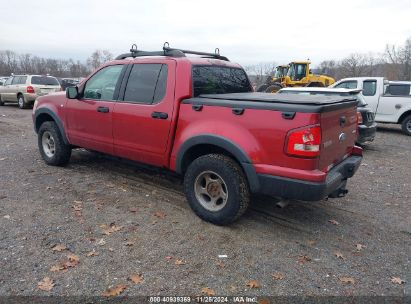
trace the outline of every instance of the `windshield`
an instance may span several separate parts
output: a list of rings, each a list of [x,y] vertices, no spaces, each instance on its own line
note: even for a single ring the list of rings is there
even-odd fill
[[[193,96],[195,97],[204,94],[219,94],[230,93],[251,92],[252,88],[247,76],[243,69],[237,68],[218,66],[193,66],[192,74],[193,82]]]
[[[51,85],[58,86],[60,85],[57,79],[53,77],[45,76],[32,76],[31,80],[31,84],[38,85]]]
[[[291,79],[295,81],[298,81],[305,77],[306,77],[306,71],[307,65],[305,64],[297,64],[293,63],[295,64],[291,64],[288,70],[288,71],[287,75],[290,76]]]

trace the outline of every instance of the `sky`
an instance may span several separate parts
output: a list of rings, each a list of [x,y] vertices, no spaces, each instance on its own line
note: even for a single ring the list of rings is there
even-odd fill
[[[52,0],[23,1],[19,0],[0,0],[0,50],[8,49],[21,53],[29,53],[40,56],[65,59],[71,58],[83,61],[96,49],[107,49],[115,55],[128,51],[133,43],[137,44],[139,49],[150,51],[160,50],[166,40],[171,47],[212,52],[218,47],[221,53],[230,59],[243,65],[249,65],[265,62],[287,63],[294,60],[303,60],[309,58],[315,65],[326,59],[341,59],[351,53],[380,53],[384,51],[386,44],[403,45],[406,39],[411,36],[411,0],[342,0],[282,1],[270,0],[238,1],[209,0],[205,1],[187,0],[81,0],[58,1]]]

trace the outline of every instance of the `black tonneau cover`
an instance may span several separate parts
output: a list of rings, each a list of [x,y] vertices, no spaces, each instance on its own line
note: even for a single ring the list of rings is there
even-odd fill
[[[247,108],[297,112],[318,113],[356,106],[358,102],[356,97],[348,96],[333,96],[313,95],[291,94],[278,94],[254,92],[247,93],[212,94],[206,94],[182,101],[186,104],[218,106],[236,108]]]

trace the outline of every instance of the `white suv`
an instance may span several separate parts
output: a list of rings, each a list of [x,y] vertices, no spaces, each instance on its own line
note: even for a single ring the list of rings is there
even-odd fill
[[[13,75],[7,79],[3,86],[0,86],[0,105],[4,105],[5,102],[12,102],[18,104],[19,108],[23,109],[34,103],[35,99],[39,96],[45,95],[52,92],[60,91],[61,87],[59,82],[56,77],[41,75]]]

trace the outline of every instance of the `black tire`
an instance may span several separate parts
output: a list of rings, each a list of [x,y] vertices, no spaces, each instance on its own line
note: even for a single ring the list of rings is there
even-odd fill
[[[40,127],[38,133],[38,145],[40,153],[43,159],[48,165],[59,166],[64,166],[69,162],[71,154],[71,146],[66,144],[65,144],[59,129],[57,125],[54,121],[45,121]],[[46,143],[42,144],[44,139],[46,142],[49,135],[53,142],[53,149],[50,148],[50,141],[48,147]],[[54,151],[53,153],[50,151]]]
[[[269,85],[267,84],[263,84],[257,88],[257,92],[265,92],[265,91]]]
[[[411,136],[411,115],[408,116],[403,119],[401,126],[402,124],[402,129],[403,133],[409,136]]]
[[[250,201],[250,192],[247,180],[241,168],[234,160],[227,156],[219,154],[208,154],[200,157],[194,160],[189,166],[184,177],[184,190],[188,201],[193,211],[202,219],[217,225],[226,225],[231,223],[238,219],[248,208]],[[226,200],[223,201],[219,207],[217,204],[213,205],[220,209],[211,211],[205,208],[201,202],[198,198],[199,195],[196,186],[202,183],[201,181],[197,182],[203,174],[210,174],[222,179],[224,185],[220,190],[225,188]],[[213,185],[214,180],[208,184],[204,185],[204,190],[211,188],[211,191],[216,191]],[[210,199],[213,196],[208,195]]]
[[[27,105],[23,95],[21,94],[20,93],[17,97],[18,107],[21,109],[23,109],[27,108]]]
[[[281,88],[282,90],[282,86],[279,84],[273,84],[266,88],[265,92],[270,93],[275,93],[279,91]]]
[[[3,100],[2,99],[1,94],[0,97],[0,106],[4,106],[5,104]]]

